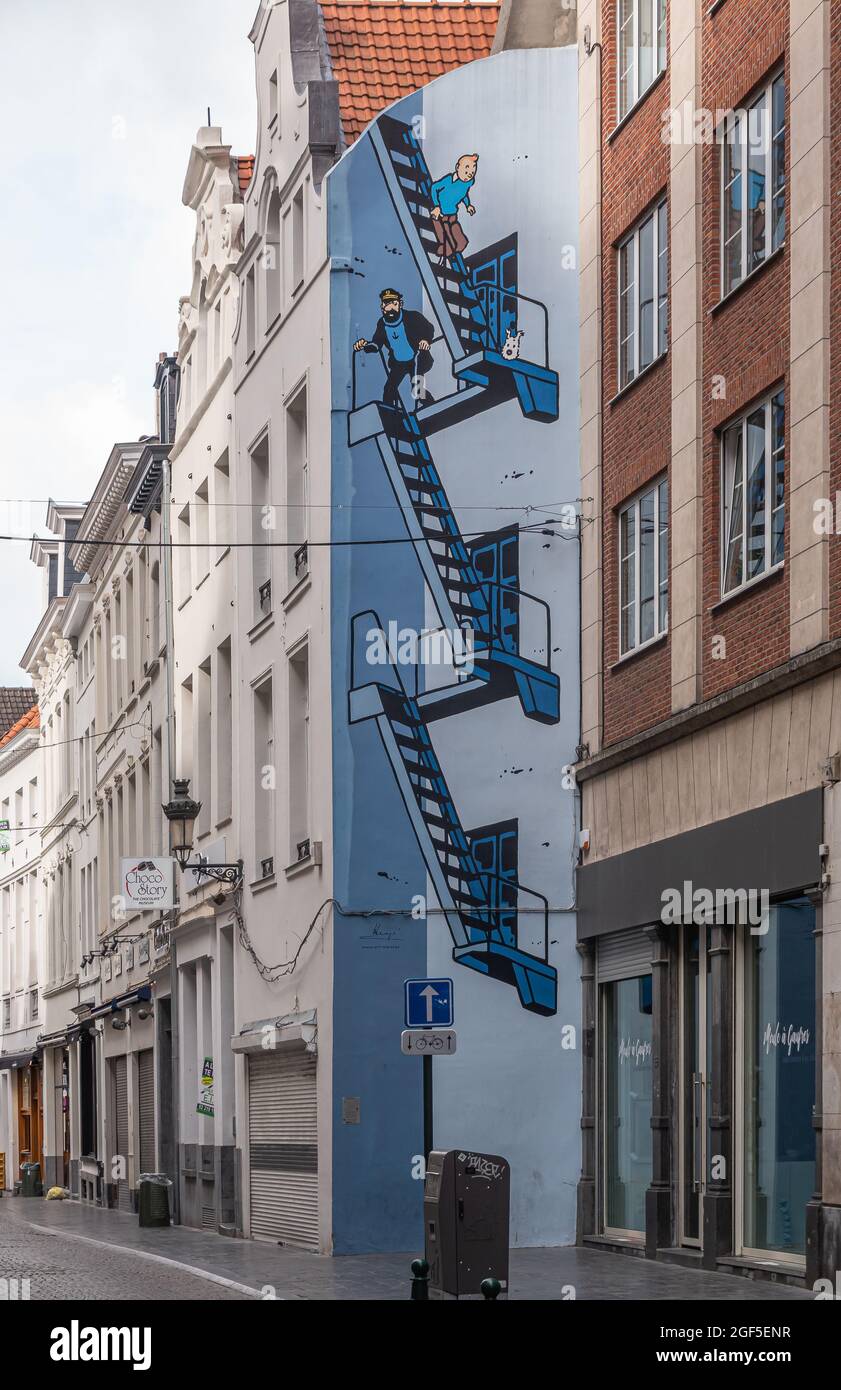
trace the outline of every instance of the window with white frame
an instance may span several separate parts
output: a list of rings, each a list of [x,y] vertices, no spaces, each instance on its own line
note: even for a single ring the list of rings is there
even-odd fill
[[[665,198],[618,246],[619,331],[619,390],[628,385],[655,360],[666,352],[668,343],[668,210]]]
[[[308,397],[305,383],[286,407],[286,455],[287,589],[291,590],[309,574],[307,486],[308,480]]]
[[[668,624],[668,537],[669,505],[667,480],[663,479],[642,491],[621,509],[619,516],[620,636],[620,655],[624,655],[652,641],[666,632]]]
[[[250,359],[255,350],[256,342],[256,284],[255,269],[253,265],[246,275],[245,288],[245,315],[246,349],[246,360]]]
[[[645,93],[666,65],[666,0],[618,0],[617,16],[618,38],[618,117],[621,121]]]
[[[785,410],[784,391],[778,391],[723,431],[721,449],[722,487],[722,597],[737,590],[781,563],[784,557],[785,525]]]
[[[274,744],[274,711],[273,678],[270,674],[253,688],[255,832],[254,838],[255,878],[260,879],[271,877],[274,873],[275,839],[275,789],[278,782]]]
[[[289,659],[289,697],[288,702],[289,742],[288,810],[290,834],[290,864],[309,859],[311,853],[309,779],[310,746],[309,709],[309,651],[306,643],[297,647]]]
[[[266,226],[264,256],[266,300],[266,330],[270,328],[279,314],[282,306],[281,287],[281,200],[279,191],[275,189],[272,193],[269,203]]]
[[[729,113],[721,130],[722,210],[722,294],[726,295],[762,263],[785,240],[786,148],[784,75],[779,73],[748,107]]]
[[[292,241],[291,252],[291,291],[293,295],[303,282],[305,275],[305,222],[304,199],[304,185],[300,186],[293,197],[291,212],[291,237]]]
[[[197,585],[206,577],[210,569],[210,543],[209,483],[207,477],[200,482],[196,489],[193,507],[194,530],[195,534],[194,548]]]

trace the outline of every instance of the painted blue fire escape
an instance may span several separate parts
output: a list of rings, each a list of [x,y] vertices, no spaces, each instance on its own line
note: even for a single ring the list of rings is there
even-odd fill
[[[431,217],[431,175],[412,127],[383,115],[368,134],[452,364],[453,391],[433,403],[392,408],[377,399],[357,407],[355,375],[353,408],[349,416],[349,444],[375,440],[443,629],[469,633],[472,661],[449,685],[417,694],[406,690],[394,652],[377,672],[363,660],[364,643],[382,626],[374,613],[358,614],[353,621],[353,681],[349,704],[350,722],[375,719],[454,943],[455,961],[516,987],[522,1006],[541,1015],[556,1012],[557,972],[548,963],[548,909],[545,899],[481,863],[468,832],[463,828],[428,729],[435,719],[516,695],[527,718],[553,724],[559,720],[559,679],[551,670],[551,637],[548,605],[519,589],[516,572],[518,549],[515,527],[470,546],[462,535],[429,446],[429,437],[508,400],[517,400],[525,417],[540,422],[558,419],[558,375],[542,364],[503,355],[499,324],[516,324],[516,302],[539,303],[516,293],[505,301],[515,307],[503,317],[485,285],[477,284],[461,254],[442,264]],[[542,641],[531,655],[521,653],[521,610],[533,606],[541,611]],[[496,555],[514,557],[507,573],[493,561]]]

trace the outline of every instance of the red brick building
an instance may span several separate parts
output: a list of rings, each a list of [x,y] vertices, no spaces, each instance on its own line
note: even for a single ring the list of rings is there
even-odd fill
[[[835,506],[838,477],[838,293],[841,216],[830,193],[838,184],[841,2],[825,0],[583,0],[580,4],[582,606],[581,862],[578,891],[585,1041],[580,1239],[661,1258],[809,1282],[840,1265],[841,1220],[841,915],[832,864],[841,860],[841,611]]]

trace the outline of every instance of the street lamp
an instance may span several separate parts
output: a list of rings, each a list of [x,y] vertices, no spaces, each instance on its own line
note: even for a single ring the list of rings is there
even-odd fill
[[[172,800],[162,806],[165,815],[170,824],[170,836],[172,852],[183,872],[193,852],[192,840],[194,824],[201,810],[201,803],[194,800],[189,796],[189,779],[174,779],[174,795]]]
[[[189,779],[177,779],[173,781],[174,791],[173,800],[161,806],[170,825],[171,850],[183,873],[189,867],[199,883],[203,878],[236,886],[240,884],[243,874],[243,863],[240,859],[234,864],[208,864],[201,856],[196,864],[189,864],[193,851],[192,841],[195,822],[203,805],[189,796]]]

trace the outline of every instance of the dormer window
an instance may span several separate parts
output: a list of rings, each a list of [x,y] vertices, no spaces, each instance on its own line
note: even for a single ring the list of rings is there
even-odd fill
[[[48,602],[52,602],[57,597],[58,591],[58,554],[54,551],[48,555]]]

